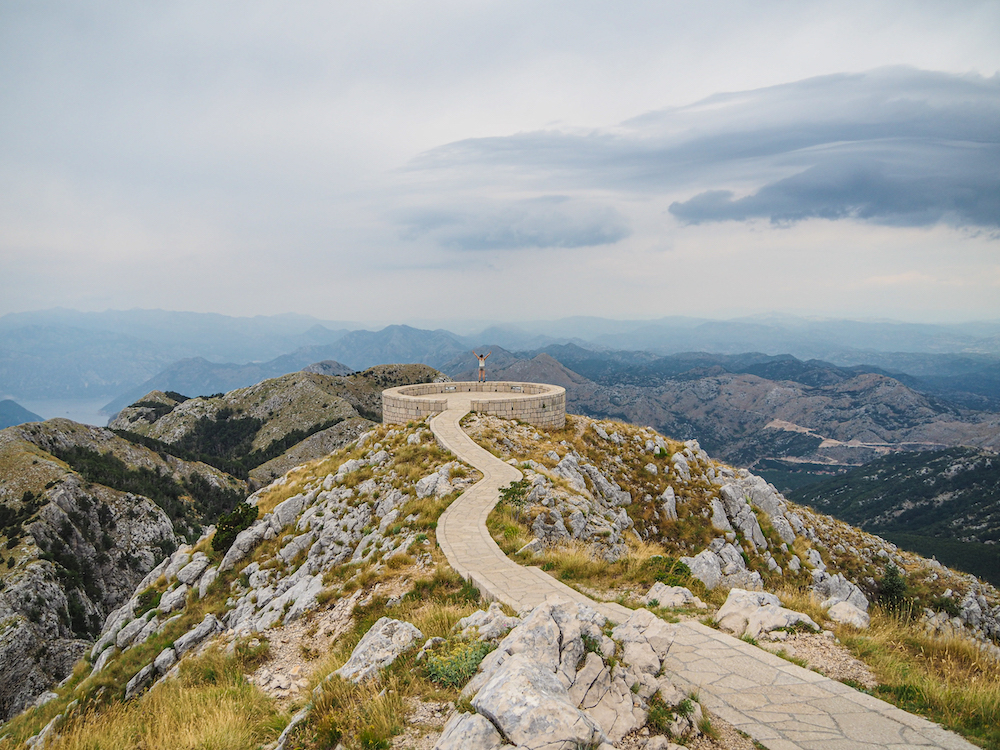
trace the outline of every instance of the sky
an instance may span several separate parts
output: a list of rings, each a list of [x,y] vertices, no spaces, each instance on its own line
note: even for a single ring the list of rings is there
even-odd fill
[[[1000,319],[1000,4],[996,2],[524,2],[273,2],[73,3],[0,1],[0,314],[63,306],[83,310],[156,308],[242,315],[301,313],[325,319],[381,322],[550,319],[576,315],[634,319],[682,315],[718,318],[767,313],[940,322]]]

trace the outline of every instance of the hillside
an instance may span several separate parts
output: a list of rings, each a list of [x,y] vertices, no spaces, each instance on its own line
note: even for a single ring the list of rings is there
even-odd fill
[[[441,449],[423,422],[403,427],[375,426],[351,444],[290,471],[248,499],[253,512],[229,546],[216,547],[210,536],[180,548],[138,583],[130,599],[106,620],[102,633],[67,683],[54,688],[49,700],[3,726],[0,748],[14,748],[45,728],[49,748],[135,745],[141,735],[146,748],[211,746],[223,727],[228,748],[282,747],[320,750],[342,743],[350,750],[377,747],[459,748],[471,740],[454,726],[491,710],[481,689],[505,654],[518,653],[541,665],[551,659],[544,644],[558,641],[573,682],[579,669],[604,670],[629,707],[590,714],[618,749],[673,736],[704,750],[749,749],[753,744],[716,716],[700,722],[696,697],[677,692],[656,660],[656,680],[641,679],[640,654],[624,634],[573,608],[516,613],[486,602],[446,564],[435,538],[438,517],[479,475]],[[714,460],[693,441],[679,442],[642,426],[570,416],[565,429],[551,432],[487,416],[469,415],[465,430],[500,458],[521,467],[526,485],[491,514],[490,529],[506,553],[599,599],[642,609],[635,620],[651,628],[698,617],[729,628],[724,608],[729,587],[776,592],[802,626],[760,631],[748,640],[857,683],[885,699],[924,711],[997,747],[997,702],[976,704],[952,687],[947,708],[929,687],[944,662],[968,685],[996,692],[1000,599],[995,588],[899,549],[882,539],[788,501],[758,477]],[[687,586],[689,599],[672,603],[646,592],[662,584]],[[909,602],[915,621],[900,624],[891,613],[899,601]],[[894,646],[881,635],[894,622],[909,635]],[[830,630],[830,636],[811,632],[810,621]],[[77,713],[75,700],[91,709]]]
[[[66,676],[100,628],[106,616],[128,598],[142,577],[161,559],[186,540],[197,538],[203,525],[234,507],[246,494],[245,484],[207,465],[188,462],[135,445],[105,430],[58,419],[0,430],[0,624],[0,716],[7,717],[23,708],[48,686]]]
[[[48,684],[64,676],[108,615],[156,563],[182,543],[193,541],[252,491],[297,465],[337,451],[374,425],[359,412],[379,419],[382,388],[441,377],[439,372],[420,365],[386,365],[348,376],[296,373],[208,399],[188,399],[177,393],[154,392],[122,412],[114,430],[90,427],[59,418],[0,431],[0,575],[0,673],[0,716],[20,710]]]
[[[285,459],[261,468],[294,448],[295,461],[311,460],[356,437],[365,425],[381,419],[381,391],[387,387],[423,382],[442,377],[436,370],[422,365],[381,365],[356,374],[338,376],[302,371],[267,380],[223,394],[188,399],[180,393],[155,391],[121,411],[109,426],[120,434],[181,456],[201,459],[259,486],[278,475],[271,472],[291,467]]]
[[[0,429],[18,425],[29,422],[43,421],[42,417],[26,409],[16,402],[10,399],[0,400]]]
[[[925,554],[935,554],[941,560],[1000,584],[1000,459],[995,452],[968,448],[954,448],[949,450],[888,455],[842,475],[806,487],[789,494],[792,499],[886,537]]]

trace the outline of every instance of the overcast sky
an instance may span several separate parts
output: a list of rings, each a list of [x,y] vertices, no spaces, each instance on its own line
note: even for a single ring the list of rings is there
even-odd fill
[[[766,312],[944,322],[1000,317],[1000,2],[511,2],[254,3],[0,2],[0,314],[59,306],[90,310],[145,307],[245,315],[299,312],[327,319],[387,322],[472,317],[512,321],[584,314],[624,318],[688,315],[723,317]]]

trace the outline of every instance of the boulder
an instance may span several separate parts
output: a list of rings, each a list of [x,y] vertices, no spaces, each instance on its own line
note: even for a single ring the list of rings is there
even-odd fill
[[[187,584],[182,584],[174,589],[163,594],[160,600],[158,610],[163,613],[167,614],[183,608],[185,605],[189,587]]]
[[[176,652],[172,647],[167,647],[160,652],[154,660],[153,664],[159,674],[164,674],[172,667],[176,664],[178,660]]]
[[[188,651],[202,643],[210,637],[224,629],[222,625],[214,615],[210,613],[198,625],[179,637],[174,643],[173,647],[178,658]]]
[[[509,741],[526,750],[570,750],[581,747],[591,747],[608,740],[597,722],[571,703],[566,687],[551,671],[545,669],[525,654],[514,654],[504,661],[473,699],[472,704],[478,712],[490,720]]]
[[[198,580],[209,566],[210,562],[207,556],[200,552],[195,554],[193,559],[177,573],[177,580],[184,584],[191,585]]]
[[[334,673],[356,683],[376,674],[381,669],[389,665],[401,654],[413,647],[417,641],[423,639],[423,634],[412,624],[382,616],[368,631],[355,648],[347,662]]]
[[[130,700],[148,687],[152,683],[155,676],[155,668],[153,664],[148,664],[132,677],[126,685],[125,696],[126,701]]]
[[[453,629],[458,632],[464,638],[475,637],[482,641],[495,640],[504,636],[520,623],[520,618],[507,616],[500,605],[495,602],[490,604],[487,611],[480,610],[460,620]]]
[[[219,565],[219,571],[224,572],[232,568],[246,557],[264,538],[265,533],[270,529],[269,521],[258,520],[248,528],[239,533]]]
[[[133,620],[119,630],[115,639],[115,645],[121,650],[123,650],[134,642],[139,634],[153,617],[155,613],[151,610],[142,616]]]
[[[700,609],[706,609],[707,605],[686,588],[679,586],[669,586],[661,582],[656,582],[642,600],[647,606],[656,601],[659,607],[670,608],[694,606]]]
[[[848,624],[860,629],[864,629],[868,627],[870,622],[870,617],[868,613],[856,607],[848,601],[840,601],[831,606],[827,612],[827,617],[836,622],[843,624]]]
[[[711,524],[715,530],[723,533],[732,532],[733,528],[726,514],[725,508],[721,500],[717,498],[713,498],[711,502],[712,515],[711,518]]]
[[[691,572],[692,576],[701,581],[709,589],[713,589],[720,583],[722,576],[720,560],[711,550],[704,550],[693,557],[681,557],[680,560],[687,565]]]
[[[442,734],[434,746],[434,750],[497,750],[506,745],[503,738],[492,723],[483,716],[477,713],[455,713],[445,726]]]
[[[824,572],[814,572],[814,581],[813,590],[823,598],[822,606],[827,609],[839,602],[846,601],[863,612],[867,612],[870,603],[867,598],[857,585],[849,581],[840,573],[832,576]]]
[[[755,638],[764,633],[801,624],[816,632],[821,628],[807,615],[782,607],[780,601],[775,595],[763,592],[732,589],[725,603],[716,616],[720,628],[739,636],[745,635]]]
[[[678,520],[676,506],[676,497],[672,486],[668,485],[659,498],[661,511],[666,520]]]
[[[740,636],[745,632],[747,623],[750,617],[756,610],[765,605],[781,606],[780,600],[774,594],[735,588],[730,591],[726,601],[716,614],[716,618],[719,628]]]

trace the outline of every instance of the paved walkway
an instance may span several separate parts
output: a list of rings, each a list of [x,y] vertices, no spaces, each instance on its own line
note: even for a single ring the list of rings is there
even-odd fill
[[[703,706],[772,750],[861,750],[921,748],[946,748],[950,750],[973,750],[975,746],[930,722],[697,622],[680,623],[664,666],[677,686],[697,693]],[[460,420],[470,411],[470,394],[448,395],[448,409],[431,419],[430,428],[444,447],[483,473],[484,478],[454,501],[440,518],[436,537],[450,564],[488,597],[508,604],[519,611],[540,604],[548,597],[559,596],[587,604],[617,623],[627,618],[631,611],[615,603],[595,602],[536,568],[517,565],[505,555],[486,530],[486,519],[499,497],[498,490],[523,475],[474,442],[460,427]]]

